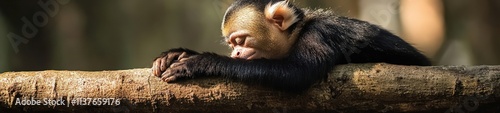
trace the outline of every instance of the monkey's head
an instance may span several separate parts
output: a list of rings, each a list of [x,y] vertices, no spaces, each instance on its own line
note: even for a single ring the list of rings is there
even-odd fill
[[[304,16],[303,12],[298,8],[289,3],[289,1],[263,0],[236,0],[228,9],[225,14],[222,24],[222,33],[225,38],[225,40],[232,49],[231,58],[248,59],[246,60],[255,59],[259,59],[263,58],[268,59],[278,59],[286,57],[297,39],[297,36],[292,36],[295,26]]]

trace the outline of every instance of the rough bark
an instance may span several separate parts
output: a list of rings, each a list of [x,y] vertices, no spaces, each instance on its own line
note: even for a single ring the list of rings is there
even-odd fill
[[[8,72],[0,74],[0,112],[16,112],[51,111],[74,112],[195,112],[211,111],[216,112],[320,112],[324,111],[335,112],[423,112],[476,111],[480,112],[500,110],[500,66],[435,66],[429,67],[407,66],[401,66],[386,64],[352,64],[339,66],[329,74],[328,79],[312,86],[309,90],[302,93],[293,93],[278,91],[264,87],[217,78],[202,78],[173,83],[165,83],[151,75],[150,69],[139,69],[108,71],[58,71]],[[39,100],[44,104],[44,99],[64,100],[66,105],[21,105],[16,101],[29,100]],[[80,98],[96,99],[95,103],[88,105],[73,105],[71,102]],[[119,105],[115,103],[98,106],[98,99],[108,99],[110,98],[119,99]]]

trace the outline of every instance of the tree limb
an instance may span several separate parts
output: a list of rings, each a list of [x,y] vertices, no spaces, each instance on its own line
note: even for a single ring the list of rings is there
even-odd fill
[[[386,64],[350,64],[337,66],[330,74],[328,79],[312,86],[309,90],[299,94],[279,91],[260,86],[246,84],[218,78],[203,78],[188,80],[176,83],[164,83],[159,78],[152,76],[150,69],[139,69],[108,71],[55,71],[9,72],[0,74],[0,112],[51,111],[74,112],[199,112],[207,111],[220,112],[319,112],[323,111],[338,112],[422,112],[427,111],[436,112],[436,110],[444,112],[455,111],[471,111],[500,110],[500,66],[433,66],[429,67],[409,66],[402,66]],[[44,101],[50,99],[64,101],[64,105],[45,105]],[[41,101],[40,105],[26,105],[27,101]],[[110,101],[114,98],[113,103],[97,106],[103,104],[104,100]],[[91,103],[83,104],[82,99],[90,99]],[[79,99],[79,103],[72,103]]]

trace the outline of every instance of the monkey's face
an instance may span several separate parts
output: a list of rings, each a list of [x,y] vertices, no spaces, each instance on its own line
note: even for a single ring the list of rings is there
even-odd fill
[[[291,24],[287,18],[291,16],[286,17],[276,14],[283,14],[282,12],[274,11],[268,11],[267,8],[271,7],[271,5],[268,6],[264,12],[258,11],[255,7],[250,5],[251,6],[242,7],[236,10],[231,10],[230,15],[226,11],[226,16],[222,26],[222,33],[225,38],[225,40],[232,49],[231,58],[248,59],[246,60],[255,59],[259,59],[263,58],[270,59],[279,59],[287,56],[292,46],[295,42],[296,38],[290,37],[290,33],[286,32],[286,30]],[[284,10],[282,9],[275,9],[273,10]]]

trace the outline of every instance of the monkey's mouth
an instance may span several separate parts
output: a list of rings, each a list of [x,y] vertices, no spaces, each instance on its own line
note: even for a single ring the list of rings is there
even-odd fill
[[[254,51],[248,55],[241,57],[244,59],[248,60],[257,59],[255,57],[257,56],[255,51]]]

